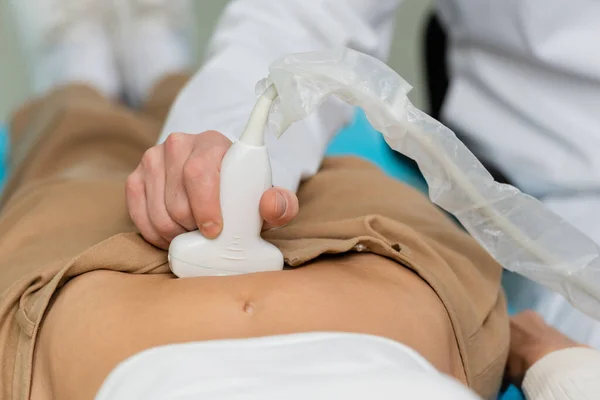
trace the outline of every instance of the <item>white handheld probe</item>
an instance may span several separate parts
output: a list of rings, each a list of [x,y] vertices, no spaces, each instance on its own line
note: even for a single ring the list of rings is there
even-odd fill
[[[272,185],[272,177],[270,161],[264,142],[264,133],[272,104],[277,97],[277,92],[274,86],[270,86],[257,101],[246,128],[238,141],[234,143],[223,158],[220,176],[220,201],[223,219],[223,230],[219,237],[213,240],[207,239],[198,231],[183,234],[175,238],[169,247],[169,261],[172,272],[181,279],[187,277],[231,275],[267,271],[283,270],[283,256],[277,248],[262,239],[260,235],[263,221],[259,213],[259,204],[262,196]]]

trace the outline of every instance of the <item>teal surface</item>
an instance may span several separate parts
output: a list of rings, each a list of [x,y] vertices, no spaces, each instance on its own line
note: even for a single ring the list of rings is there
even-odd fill
[[[355,118],[351,124],[339,132],[330,144],[326,154],[329,156],[337,156],[352,155],[360,157],[374,163],[389,175],[402,181],[426,193],[427,191],[427,185],[414,161],[396,152],[389,147],[381,134],[372,127],[362,111],[358,111]]]
[[[7,167],[9,147],[9,141],[7,128],[4,125],[0,124],[0,192],[3,187],[7,176]]]

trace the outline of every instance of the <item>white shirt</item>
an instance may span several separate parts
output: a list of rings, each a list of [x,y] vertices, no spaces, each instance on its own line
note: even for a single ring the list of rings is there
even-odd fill
[[[135,355],[119,365],[109,376],[96,396],[96,400],[190,400],[194,399],[217,400],[269,400],[282,399],[297,400],[320,399],[375,400],[416,399],[477,400],[477,396],[457,381],[440,373],[426,360],[412,349],[397,342],[376,336],[345,333],[301,333],[303,334],[244,339],[199,342],[158,347]]]

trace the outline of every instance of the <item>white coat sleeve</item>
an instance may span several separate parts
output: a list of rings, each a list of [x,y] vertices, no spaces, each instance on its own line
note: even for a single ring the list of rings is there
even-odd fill
[[[255,84],[267,75],[269,64],[282,55],[345,46],[373,55],[383,60],[387,59],[393,32],[395,9],[402,0],[234,0],[227,6],[210,43],[206,62],[181,92],[174,104],[159,141],[163,142],[171,132],[200,133],[209,130],[217,130],[232,140],[238,138],[244,128],[256,100]],[[316,174],[331,136],[350,119],[352,111],[347,105],[331,100],[321,110],[305,120],[294,125],[278,140],[272,137],[266,138],[272,164],[274,185],[296,190],[301,179]]]
[[[527,371],[523,384],[523,390],[528,400],[592,400],[600,398],[600,351],[586,348],[571,348],[552,353],[540,360]]]

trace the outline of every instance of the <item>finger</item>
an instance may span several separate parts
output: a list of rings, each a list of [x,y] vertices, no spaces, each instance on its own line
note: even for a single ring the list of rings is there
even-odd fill
[[[193,136],[180,133],[171,133],[164,143],[164,153],[166,170],[165,193],[165,205],[168,213],[172,219],[187,230],[190,231],[197,229],[197,227],[187,195],[184,185],[183,176],[183,168],[192,151],[193,141]]]
[[[139,169],[130,175],[126,184],[126,196],[129,214],[133,222],[144,238],[150,243],[162,249],[168,249],[169,243],[159,234],[154,229],[150,221],[147,209],[145,190],[145,186]]]
[[[515,323],[522,324],[526,324],[534,326],[548,326],[544,320],[541,315],[536,312],[532,310],[525,310],[511,317],[511,321]]]
[[[290,222],[299,213],[299,205],[298,200],[295,194],[288,190],[280,188],[271,188],[262,196],[259,209],[261,217],[265,220],[264,230],[282,226]]]
[[[165,174],[164,154],[163,145],[150,148],[144,155],[141,163],[145,187],[146,200],[148,213],[150,221],[155,231],[164,239],[169,243],[177,236],[186,232],[186,229],[173,220],[167,211],[165,203]]]
[[[204,236],[211,239],[218,237],[222,229],[222,215],[220,207],[220,167],[222,159],[227,149],[221,148],[212,148],[210,149],[195,149],[184,165],[183,169],[184,185],[191,207],[195,222]]]

